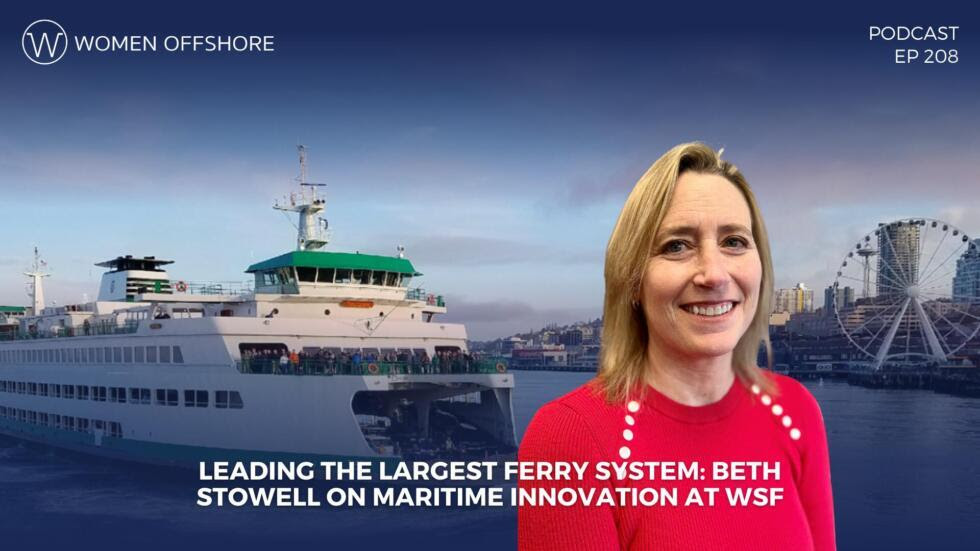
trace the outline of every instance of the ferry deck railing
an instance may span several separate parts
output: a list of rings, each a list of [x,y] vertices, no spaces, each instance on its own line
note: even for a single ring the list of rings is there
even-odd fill
[[[470,374],[498,374],[507,372],[507,362],[503,358],[459,359],[444,361],[434,360],[428,363],[412,362],[364,361],[359,362],[337,359],[333,360],[323,359],[302,359],[298,363],[288,362],[284,363],[274,359],[252,359],[236,360],[236,368],[243,374],[301,375],[323,376],[350,375],[360,376],[383,375]]]
[[[426,302],[427,304],[442,307],[446,306],[442,295],[436,295],[431,293],[427,293],[423,288],[411,288],[406,293],[406,300],[417,300]]]
[[[15,340],[31,340],[85,336],[108,335],[119,335],[137,333],[139,321],[132,321],[120,324],[100,323],[85,325],[61,327],[56,327],[42,331],[14,332],[0,333],[0,340],[6,341]]]

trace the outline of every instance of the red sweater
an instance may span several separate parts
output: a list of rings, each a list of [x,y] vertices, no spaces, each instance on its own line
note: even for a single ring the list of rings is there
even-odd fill
[[[805,387],[788,376],[771,375],[780,390],[777,399],[737,381],[720,401],[701,407],[684,406],[650,388],[645,399],[610,406],[587,384],[543,406],[529,425],[520,446],[519,461],[562,461],[595,462],[695,462],[707,472],[701,481],[597,480],[589,475],[585,481],[520,481],[521,489],[570,487],[603,488],[677,488],[678,505],[624,505],[520,506],[518,540],[521,551],[560,549],[591,550],[757,550],[826,551],[835,549],[834,519],[826,433],[818,404]],[[770,480],[713,481],[713,462],[764,461],[773,467],[779,462],[780,480]],[[783,498],[771,506],[730,505],[726,492],[746,488],[783,488]],[[719,487],[714,506],[708,506],[707,495],[701,491],[705,506],[682,506],[691,488]]]

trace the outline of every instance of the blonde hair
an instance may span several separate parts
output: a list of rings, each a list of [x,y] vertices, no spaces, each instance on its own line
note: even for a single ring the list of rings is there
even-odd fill
[[[608,243],[605,260],[605,296],[599,372],[596,382],[608,401],[621,402],[638,392],[642,395],[646,390],[648,328],[642,308],[634,307],[641,290],[641,284],[657,233],[666,214],[679,176],[686,171],[722,176],[738,188],[747,202],[751,215],[753,236],[762,265],[762,275],[757,308],[751,323],[733,351],[733,369],[744,385],[757,384],[771,393],[775,392],[775,386],[756,364],[761,344],[765,346],[768,368],[772,363],[772,353],[768,330],[773,291],[773,271],[769,241],[758,205],[746,180],[734,165],[720,158],[720,154],[705,144],[694,142],[675,146],[658,159],[637,182],[625,203]]]

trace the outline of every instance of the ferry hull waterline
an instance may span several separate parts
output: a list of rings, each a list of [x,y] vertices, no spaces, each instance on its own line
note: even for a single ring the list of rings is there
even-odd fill
[[[442,298],[409,285],[419,274],[404,255],[386,256],[320,251],[328,240],[323,221],[317,217],[326,204],[316,193],[318,184],[305,184],[305,151],[300,148],[302,190],[275,207],[300,214],[297,249],[248,267],[254,285],[200,284],[171,279],[162,266],[172,262],[151,257],[123,256],[98,264],[106,269],[96,302],[44,307],[41,279],[47,276],[36,252],[31,278],[33,308],[0,310],[0,434],[102,456],[148,463],[187,466],[210,460],[385,460],[509,456],[516,448],[511,392],[515,382],[504,360],[469,355],[465,326],[436,321],[447,309]]]

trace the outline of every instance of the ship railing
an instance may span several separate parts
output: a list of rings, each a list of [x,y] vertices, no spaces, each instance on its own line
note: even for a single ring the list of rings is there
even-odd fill
[[[248,374],[299,375],[328,376],[351,375],[358,376],[395,375],[469,374],[493,374],[506,373],[508,369],[507,361],[503,358],[459,359],[441,362],[437,360],[425,363],[419,362],[349,361],[322,359],[305,359],[295,363],[272,359],[252,359],[236,360],[236,367],[240,373]]]
[[[194,282],[172,281],[171,285],[175,292],[196,295],[235,295],[250,294],[254,293],[253,281],[224,281],[202,282]]]
[[[406,293],[406,300],[417,300],[426,302],[429,305],[444,307],[445,305],[444,299],[442,295],[436,295],[431,293],[427,293],[423,288],[411,288]]]
[[[45,330],[31,330],[23,332],[0,333],[0,340],[29,340],[72,337],[106,335],[116,335],[131,334],[137,332],[139,323],[135,321],[128,321],[122,324],[108,323],[101,323],[85,324],[77,326],[55,327]]]

